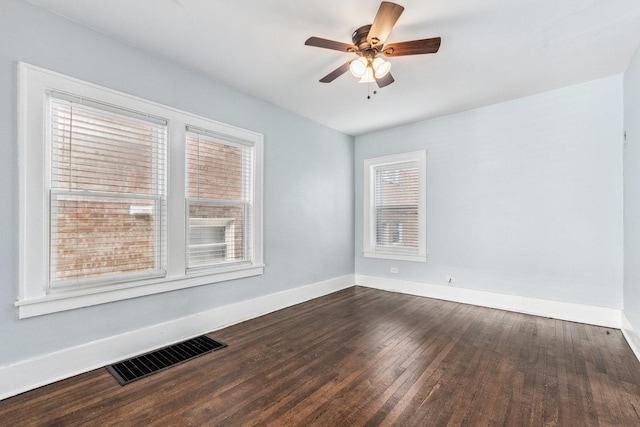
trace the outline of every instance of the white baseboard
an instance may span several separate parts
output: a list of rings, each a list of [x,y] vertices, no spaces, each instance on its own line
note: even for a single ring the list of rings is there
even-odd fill
[[[601,326],[616,328],[621,328],[621,310],[610,308],[585,305],[489,292],[471,289],[418,282],[363,275],[356,275],[355,280],[357,285],[383,290],[433,298],[522,313]]]
[[[640,362],[640,331],[634,327],[624,312],[622,312],[621,319],[622,324],[621,327],[622,332],[627,342],[631,348],[635,355]]]
[[[181,318],[63,350],[6,366],[0,367],[0,400],[47,384],[111,364],[125,359],[228,326],[347,288],[354,286],[354,275],[346,275],[340,277],[264,296]]]

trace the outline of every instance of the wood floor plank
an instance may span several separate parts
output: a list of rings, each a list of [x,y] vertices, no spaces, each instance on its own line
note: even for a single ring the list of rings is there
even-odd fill
[[[228,347],[122,387],[102,368],[0,401],[0,425],[39,426],[135,426],[197,425],[216,426],[278,425],[291,426],[528,426],[592,426],[603,425],[640,426],[640,365],[619,330],[556,320],[364,288],[354,287],[217,331],[210,336],[228,343]]]
[[[494,320],[503,325],[500,332],[487,328],[488,334],[493,340],[488,346],[487,351],[484,355],[487,360],[487,364],[477,377],[476,387],[470,386],[465,394],[470,400],[467,405],[464,401],[458,404],[458,409],[448,422],[448,426],[467,425],[489,425],[492,421],[491,417],[498,399],[500,388],[491,384],[503,383],[507,370],[507,365],[504,361],[503,354],[498,351],[505,348],[515,324],[515,318],[497,309],[494,313],[502,315]]]
[[[416,410],[421,408],[427,400],[437,403],[442,394],[439,390],[447,383],[442,379],[451,372],[458,372],[461,365],[469,361],[473,356],[473,352],[462,351],[466,341],[471,340],[478,330],[479,326],[476,321],[479,313],[471,307],[465,307],[471,315],[462,323],[452,322],[448,325],[456,324],[457,334],[452,336],[447,326],[447,333],[448,342],[429,366],[424,366],[419,359],[416,364],[415,371],[417,378],[407,380],[403,386],[409,386],[398,390],[394,396],[394,405],[390,412],[382,421],[382,425],[401,425],[405,422],[411,423],[413,418],[417,416]],[[461,317],[458,312],[448,315],[451,320]],[[457,345],[462,341],[462,346]]]
[[[543,426],[557,426],[563,424],[562,411],[559,399],[558,360],[558,355],[560,352],[558,338],[556,334],[556,325],[559,321],[548,319],[543,335],[543,393],[541,405]]]

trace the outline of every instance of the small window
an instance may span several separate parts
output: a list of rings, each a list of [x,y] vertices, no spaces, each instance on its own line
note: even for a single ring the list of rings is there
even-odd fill
[[[364,241],[364,257],[371,257],[426,262],[426,151],[365,160],[365,197],[364,222],[365,226]]]

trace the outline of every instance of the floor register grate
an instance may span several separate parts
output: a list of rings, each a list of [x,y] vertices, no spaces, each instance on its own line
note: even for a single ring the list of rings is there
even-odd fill
[[[107,366],[106,368],[114,377],[123,386],[132,382],[185,362],[213,351],[218,350],[227,346],[226,344],[204,335],[185,341],[154,351]]]

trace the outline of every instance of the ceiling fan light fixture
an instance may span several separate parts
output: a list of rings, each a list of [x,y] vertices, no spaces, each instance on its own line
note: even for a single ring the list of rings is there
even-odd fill
[[[375,82],[374,74],[374,70],[371,66],[367,66],[365,74],[360,79],[359,83],[371,83]]]
[[[382,59],[382,58],[377,57],[372,61],[372,66],[374,73],[375,78],[381,78],[389,73],[391,67],[391,63]]]
[[[355,77],[359,78],[363,77],[366,73],[368,68],[366,59],[362,57],[359,58],[352,61],[351,62],[349,68],[351,72]]]

